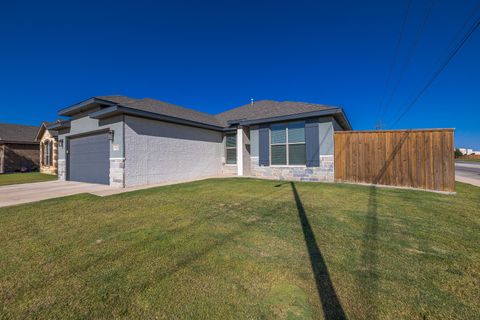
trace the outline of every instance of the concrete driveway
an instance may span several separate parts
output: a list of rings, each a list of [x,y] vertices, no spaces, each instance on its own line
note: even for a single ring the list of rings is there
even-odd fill
[[[48,182],[42,182],[21,184],[2,186],[0,188],[0,207],[32,202],[48,199],[84,193],[90,193],[110,191],[112,189],[110,186],[104,185],[67,181],[50,181]]]
[[[455,164],[455,179],[458,181],[468,183],[480,187],[480,162],[465,162],[457,161]]]
[[[195,179],[172,181],[168,181],[156,184],[136,186],[124,188],[111,187],[107,185],[94,184],[88,183],[69,181],[54,181],[0,186],[0,207],[33,202],[83,193],[88,193],[102,197],[128,192],[182,183],[197,181],[212,178],[221,178],[223,177],[212,176],[210,177],[203,177]]]

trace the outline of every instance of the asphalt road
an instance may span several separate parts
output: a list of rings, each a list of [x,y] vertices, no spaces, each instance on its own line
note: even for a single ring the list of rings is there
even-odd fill
[[[459,181],[469,183],[480,187],[480,162],[467,162],[455,161],[455,170],[456,180]]]

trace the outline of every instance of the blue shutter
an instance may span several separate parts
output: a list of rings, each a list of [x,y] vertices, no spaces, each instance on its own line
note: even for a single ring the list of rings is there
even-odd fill
[[[305,129],[306,155],[306,167],[319,167],[320,165],[319,146],[319,127],[317,119],[306,120]]]
[[[261,125],[258,131],[259,131],[259,165],[262,166],[269,166],[269,127],[266,125]]]

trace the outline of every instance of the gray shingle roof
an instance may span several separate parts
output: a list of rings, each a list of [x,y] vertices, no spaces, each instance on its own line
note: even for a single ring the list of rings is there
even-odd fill
[[[227,121],[238,120],[254,120],[277,117],[298,114],[322,110],[332,109],[337,107],[299,102],[264,100],[260,100],[246,105],[229,110],[216,115],[216,118],[220,120],[226,126]]]
[[[121,96],[98,96],[94,98],[110,101],[129,108],[155,113],[178,118],[215,126],[222,126],[219,120],[212,115],[169,103],[149,98],[137,99]]]
[[[0,123],[0,142],[35,142],[36,135],[39,129],[39,126],[30,126],[15,124]]]
[[[125,96],[117,95],[111,95],[107,96],[98,96],[94,97],[96,98],[113,102],[117,104],[123,105],[125,106],[128,104],[134,103],[135,102],[139,100],[140,99],[137,99]]]
[[[264,100],[257,101],[253,104],[247,104],[221,113],[216,115],[212,115],[172,104],[149,98],[141,99],[136,99],[123,96],[98,96],[94,98],[105,100],[130,108],[184,119],[210,125],[228,127],[228,121],[237,120],[254,120],[299,114],[336,108],[332,106],[300,102]]]

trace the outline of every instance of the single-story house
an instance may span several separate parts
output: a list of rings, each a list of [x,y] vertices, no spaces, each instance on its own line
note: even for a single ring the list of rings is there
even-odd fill
[[[39,163],[39,143],[34,139],[38,130],[38,126],[30,126],[15,124],[0,123],[0,173],[8,173],[12,172],[37,170]]]
[[[334,130],[352,130],[343,108],[300,102],[257,101],[214,115],[205,113],[149,98],[135,99],[123,96],[97,96],[59,111],[59,115],[69,119],[48,126],[49,130],[58,131],[58,179],[106,184],[123,187],[216,176],[245,176],[313,181],[334,181],[333,134]]]
[[[38,130],[36,137],[36,141],[38,141],[40,145],[39,158],[40,169],[38,170],[42,173],[56,175],[57,173],[57,166],[58,154],[57,149],[58,131],[48,129],[48,125],[49,126],[56,124],[56,122],[43,122]]]

